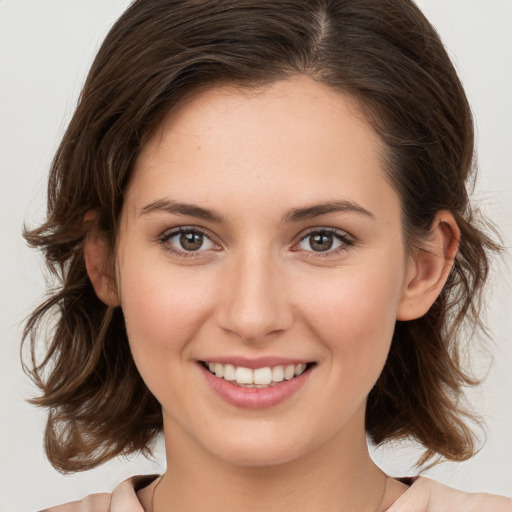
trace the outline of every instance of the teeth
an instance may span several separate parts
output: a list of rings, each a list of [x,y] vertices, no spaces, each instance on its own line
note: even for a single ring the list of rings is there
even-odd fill
[[[272,370],[268,366],[263,368],[255,369],[253,372],[253,384],[269,385],[272,381]]]
[[[284,378],[287,380],[291,380],[295,375],[295,366],[293,365],[287,365],[284,371]]]
[[[306,364],[300,364],[295,367],[294,375],[297,376],[301,375],[305,370],[306,368]]]
[[[235,367],[234,366],[230,364],[226,364],[224,367],[224,379],[234,381],[236,377]]]
[[[253,371],[250,369],[242,367],[237,367],[235,371],[235,379],[238,384],[253,384]],[[217,373],[215,374],[219,376]]]
[[[224,369],[223,365],[219,363],[215,363],[215,375],[221,378],[224,376]]]
[[[206,365],[212,373],[219,377],[245,387],[255,388],[259,388],[271,386],[286,380],[290,380],[300,375],[306,370],[307,364],[290,365],[284,366],[280,365],[273,367],[265,367],[252,370],[244,367],[236,367],[231,364],[212,363],[208,362]]]
[[[282,382],[284,379],[284,367],[282,366],[277,366],[272,369],[272,380],[275,382]]]

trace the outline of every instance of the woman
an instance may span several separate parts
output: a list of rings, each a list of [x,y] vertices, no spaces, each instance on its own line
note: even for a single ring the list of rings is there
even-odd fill
[[[395,1],[329,2],[195,2],[137,1],[116,24],[100,49],[51,171],[48,222],[25,235],[32,245],[44,248],[49,263],[62,277],[62,288],[33,314],[26,328],[33,341],[40,319],[57,308],[61,315],[47,357],[31,371],[44,393],[36,402],[50,408],[45,448],[54,466],[64,471],[85,470],[120,454],[144,450],[161,430],[166,442],[167,472],[138,494],[145,510],[227,510],[293,507],[297,510],[429,510],[439,500],[451,506],[510,510],[509,499],[460,495],[419,478],[415,483],[388,478],[368,457],[366,434],[376,443],[412,436],[426,447],[422,465],[440,457],[462,461],[474,453],[474,439],[464,420],[471,415],[459,406],[462,386],[472,382],[459,365],[459,335],[464,322],[477,323],[478,294],[487,274],[487,251],[498,250],[473,219],[464,184],[472,171],[473,139],[471,116],[462,87],[435,32],[413,4]]]

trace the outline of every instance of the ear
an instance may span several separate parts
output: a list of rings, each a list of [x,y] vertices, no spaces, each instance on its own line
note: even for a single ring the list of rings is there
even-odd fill
[[[88,227],[87,234],[83,242],[84,257],[87,271],[90,280],[99,299],[108,306],[115,307],[120,305],[120,302],[112,269],[110,263],[109,247],[106,238],[102,236],[94,226],[96,222],[97,214],[95,211],[88,211],[84,218],[84,224]]]
[[[460,230],[452,214],[447,211],[440,211],[434,219],[429,236],[422,248],[418,250],[411,256],[404,286],[403,294],[398,308],[397,319],[404,321],[416,319],[426,314],[443,289],[452,268],[458,248],[460,236]]]

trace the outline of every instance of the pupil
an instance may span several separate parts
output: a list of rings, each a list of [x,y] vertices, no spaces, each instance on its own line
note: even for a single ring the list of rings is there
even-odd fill
[[[201,248],[203,241],[203,235],[199,233],[193,232],[187,232],[181,234],[180,239],[180,243],[182,247],[186,250],[191,251],[195,251]]]
[[[310,244],[311,248],[315,251],[324,251],[328,250],[332,247],[333,243],[333,239],[332,235],[326,234],[315,234],[310,239]]]

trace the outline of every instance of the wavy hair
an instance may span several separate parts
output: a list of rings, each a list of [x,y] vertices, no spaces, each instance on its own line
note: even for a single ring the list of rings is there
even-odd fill
[[[374,444],[412,436],[426,448],[420,464],[439,457],[463,461],[475,452],[475,440],[466,420],[472,416],[461,406],[464,387],[476,383],[461,365],[461,354],[468,340],[464,327],[478,327],[481,292],[488,273],[490,253],[500,248],[486,233],[470,205],[467,191],[475,175],[473,117],[460,81],[436,31],[411,0],[136,0],[115,23],[99,50],[87,78],[76,109],[52,163],[48,187],[47,220],[39,227],[24,232],[27,242],[44,252],[47,264],[57,283],[47,300],[29,316],[23,339],[30,342],[32,358],[26,368],[42,392],[32,403],[49,408],[45,439],[46,454],[55,467],[63,472],[86,470],[121,454],[150,450],[151,442],[162,429],[161,407],[140,377],[131,356],[121,308],[109,308],[97,298],[86,271],[82,243],[88,231],[83,218],[89,210],[96,210],[98,226],[114,252],[124,191],[141,148],[166,114],[191,94],[227,82],[250,88],[302,74],[352,96],[365,116],[385,144],[384,169],[401,199],[404,232],[407,246],[420,250],[438,210],[451,211],[461,231],[459,250],[446,286],[427,314],[416,320],[397,323],[386,366],[367,400],[366,430]],[[48,319],[53,319],[44,356],[38,359],[40,335]]]

